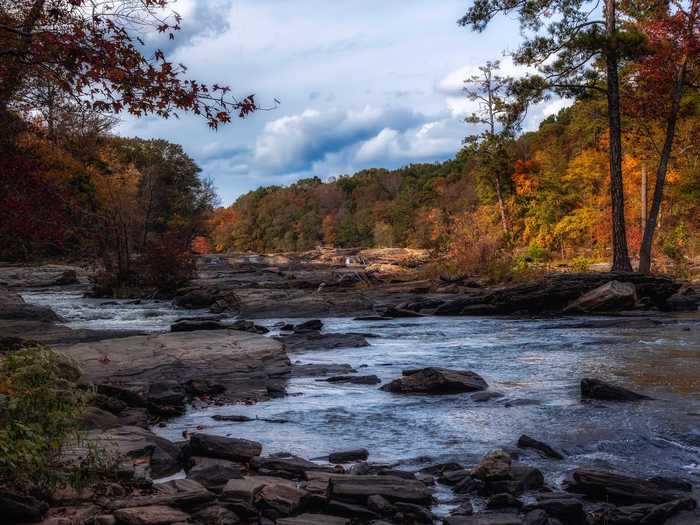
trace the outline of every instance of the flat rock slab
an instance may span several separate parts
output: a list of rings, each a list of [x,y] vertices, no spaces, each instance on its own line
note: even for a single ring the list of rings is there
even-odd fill
[[[327,350],[339,348],[357,348],[370,346],[368,342],[363,334],[351,333],[323,333],[310,331],[312,332],[301,332],[277,337],[276,339],[284,344],[288,351],[293,352],[297,352]]]
[[[403,377],[396,379],[380,388],[391,393],[416,394],[452,394],[485,390],[488,386],[485,380],[475,372],[440,368],[427,368],[423,369],[403,371]]]
[[[243,439],[232,438],[205,434],[195,433],[190,437],[190,447],[193,454],[206,457],[222,459],[233,461],[247,462],[254,457],[259,456],[262,450],[262,446],[260,443]]]
[[[430,503],[432,498],[430,489],[424,484],[416,480],[405,479],[393,476],[355,475],[341,477],[331,477],[329,481],[329,497],[338,499],[342,501],[352,501],[364,504],[371,495],[380,495],[391,501],[400,501],[412,503]]]
[[[350,525],[351,521],[350,519],[341,517],[318,514],[307,514],[309,513],[293,517],[280,519],[276,521],[277,525]]]
[[[567,488],[570,492],[581,493],[598,500],[622,503],[645,503],[660,504],[669,502],[679,498],[678,494],[671,491],[661,489],[657,484],[652,481],[607,471],[581,468],[573,471],[572,480]]]
[[[83,370],[84,381],[96,384],[108,384],[145,391],[150,384],[168,382],[183,384],[195,380],[204,380],[224,386],[227,390],[224,396],[230,400],[249,398],[265,399],[271,391],[283,389],[284,382],[291,370],[290,362],[282,345],[273,339],[245,332],[224,330],[214,331],[158,334],[79,344],[60,348],[61,352],[75,360]]]
[[[189,515],[179,510],[165,506],[154,505],[153,506],[130,508],[117,510],[114,514],[119,524],[128,525],[169,525],[181,522],[185,522],[189,519]]]
[[[524,523],[517,514],[509,513],[484,513],[470,516],[450,516],[444,519],[444,525],[521,525]]]
[[[647,400],[652,398],[621,387],[607,383],[598,379],[592,378],[583,378],[580,385],[582,398],[625,402]]]

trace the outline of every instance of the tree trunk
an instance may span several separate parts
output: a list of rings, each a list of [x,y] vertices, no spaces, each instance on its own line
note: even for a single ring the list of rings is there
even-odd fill
[[[612,209],[612,240],[613,256],[612,271],[632,271],[627,247],[622,169],[622,153],[620,103],[618,68],[618,51],[616,41],[616,10],[615,0],[606,0],[605,7],[606,28],[609,40],[606,51],[607,89],[609,128],[609,142],[610,174],[611,178],[610,186]]]
[[[497,174],[494,177],[494,182],[497,198],[504,235],[507,235],[509,231],[504,202],[502,196],[500,178]]]
[[[651,273],[651,258],[653,241],[663,197],[663,191],[674,140],[678,115],[684,86],[686,71],[686,60],[684,60],[676,79],[673,89],[671,109],[668,118],[664,143],[656,174],[655,187],[643,237],[640,249],[639,271],[643,273]]]

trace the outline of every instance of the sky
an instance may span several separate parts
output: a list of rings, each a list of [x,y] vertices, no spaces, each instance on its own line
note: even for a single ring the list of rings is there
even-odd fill
[[[189,76],[205,82],[229,85],[239,98],[254,93],[259,104],[269,110],[257,112],[243,120],[237,119],[213,132],[203,119],[182,113],[179,119],[125,118],[116,130],[119,135],[159,138],[182,144],[186,152],[201,166],[203,175],[213,179],[223,205],[229,205],[240,195],[263,185],[287,185],[301,178],[317,176],[323,180],[369,167],[393,168],[416,162],[434,162],[449,159],[460,149],[462,138],[474,131],[463,119],[474,109],[462,92],[463,81],[488,60],[501,60],[504,74],[518,73],[506,54],[518,48],[520,37],[517,22],[503,17],[479,35],[455,23],[468,7],[471,0],[178,0],[171,5],[184,19],[176,40],[159,42],[172,62],[186,64]],[[558,111],[565,102],[553,99],[530,111],[525,127],[533,129],[542,118]]]

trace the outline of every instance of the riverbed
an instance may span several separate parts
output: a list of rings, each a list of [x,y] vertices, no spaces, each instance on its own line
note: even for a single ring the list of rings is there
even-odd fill
[[[384,383],[400,375],[402,369],[431,366],[473,370],[483,376],[500,398],[478,403],[467,394],[447,396],[404,396],[387,393],[374,386],[329,384],[320,378],[291,378],[287,397],[253,405],[232,405],[190,409],[187,414],[155,430],[174,441],[182,438],[182,431],[199,431],[256,440],[264,444],[264,453],[289,452],[308,458],[321,457],[334,450],[363,447],[370,451],[370,461],[397,464],[411,470],[436,462],[455,461],[470,465],[490,450],[500,447],[513,448],[523,432],[565,452],[564,461],[546,460],[531,452],[523,452],[523,461],[541,468],[550,482],[559,483],[574,466],[594,466],[647,476],[660,475],[683,477],[700,486],[700,316],[693,314],[679,317],[581,318],[421,318],[374,322],[335,318],[324,319],[324,331],[368,333],[369,347],[290,354],[293,363],[351,364],[361,375],[376,374]],[[176,310],[167,302],[99,301],[69,294],[48,292],[23,294],[27,301],[51,306],[73,327],[163,331],[178,317],[204,316],[207,312]],[[650,395],[654,400],[621,404],[580,401],[579,384],[582,377],[596,377]],[[217,414],[281,420],[287,423],[252,421],[243,423],[217,422],[210,417]],[[272,329],[271,337],[285,318],[256,321]]]

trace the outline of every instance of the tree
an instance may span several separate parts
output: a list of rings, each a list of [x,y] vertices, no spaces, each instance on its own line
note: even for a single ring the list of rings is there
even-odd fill
[[[626,238],[622,168],[622,132],[619,85],[620,63],[639,47],[640,37],[635,31],[622,32],[619,25],[617,8],[618,0],[605,0],[601,20],[597,2],[581,0],[557,0],[535,3],[525,0],[476,0],[458,23],[480,32],[499,14],[517,14],[523,34],[529,35],[514,56],[515,63],[538,68],[539,74],[526,77],[517,84],[515,91],[523,101],[541,100],[549,91],[564,96],[581,96],[598,90],[607,95],[609,136],[610,189],[612,206],[613,258],[612,269],[618,271],[631,271]],[[600,85],[602,70],[606,81],[604,89]]]
[[[698,77],[700,73],[700,0],[691,0],[687,3],[676,1],[661,4],[653,3],[651,17],[642,24],[643,30],[648,39],[649,54],[644,57],[635,72],[634,79],[635,90],[633,98],[636,102],[636,110],[641,114],[643,122],[649,119],[666,120],[662,149],[653,143],[659,155],[655,179],[655,187],[640,249],[639,272],[650,273],[653,241],[663,198],[665,184],[674,143],[684,93],[690,88],[698,89]]]
[[[482,134],[468,136],[465,140],[466,144],[480,144],[488,159],[486,167],[497,199],[504,235],[508,235],[509,229],[503,196],[504,176],[504,166],[502,162],[505,141],[511,140],[519,126],[521,112],[515,102],[507,100],[508,93],[512,80],[499,75],[500,65],[499,61],[489,62],[479,68],[481,75],[475,75],[465,80],[464,90],[468,99],[478,104],[478,109],[465,119],[466,123],[477,124],[484,124],[488,127]]]
[[[33,85],[49,84],[78,102],[90,104],[99,110],[117,113],[127,111],[136,116],[151,114],[166,118],[176,115],[178,109],[204,116],[211,128],[230,121],[232,112],[243,118],[257,108],[253,94],[241,99],[231,96],[229,87],[216,84],[209,85],[185,78],[186,66],[170,63],[161,49],[147,55],[145,40],[147,33],[163,33],[173,40],[180,27],[180,16],[168,10],[170,0],[116,0],[112,2],[98,2],[90,0],[18,0],[9,3],[4,1],[0,7],[0,124],[11,122],[8,111],[27,109],[27,95]]]

